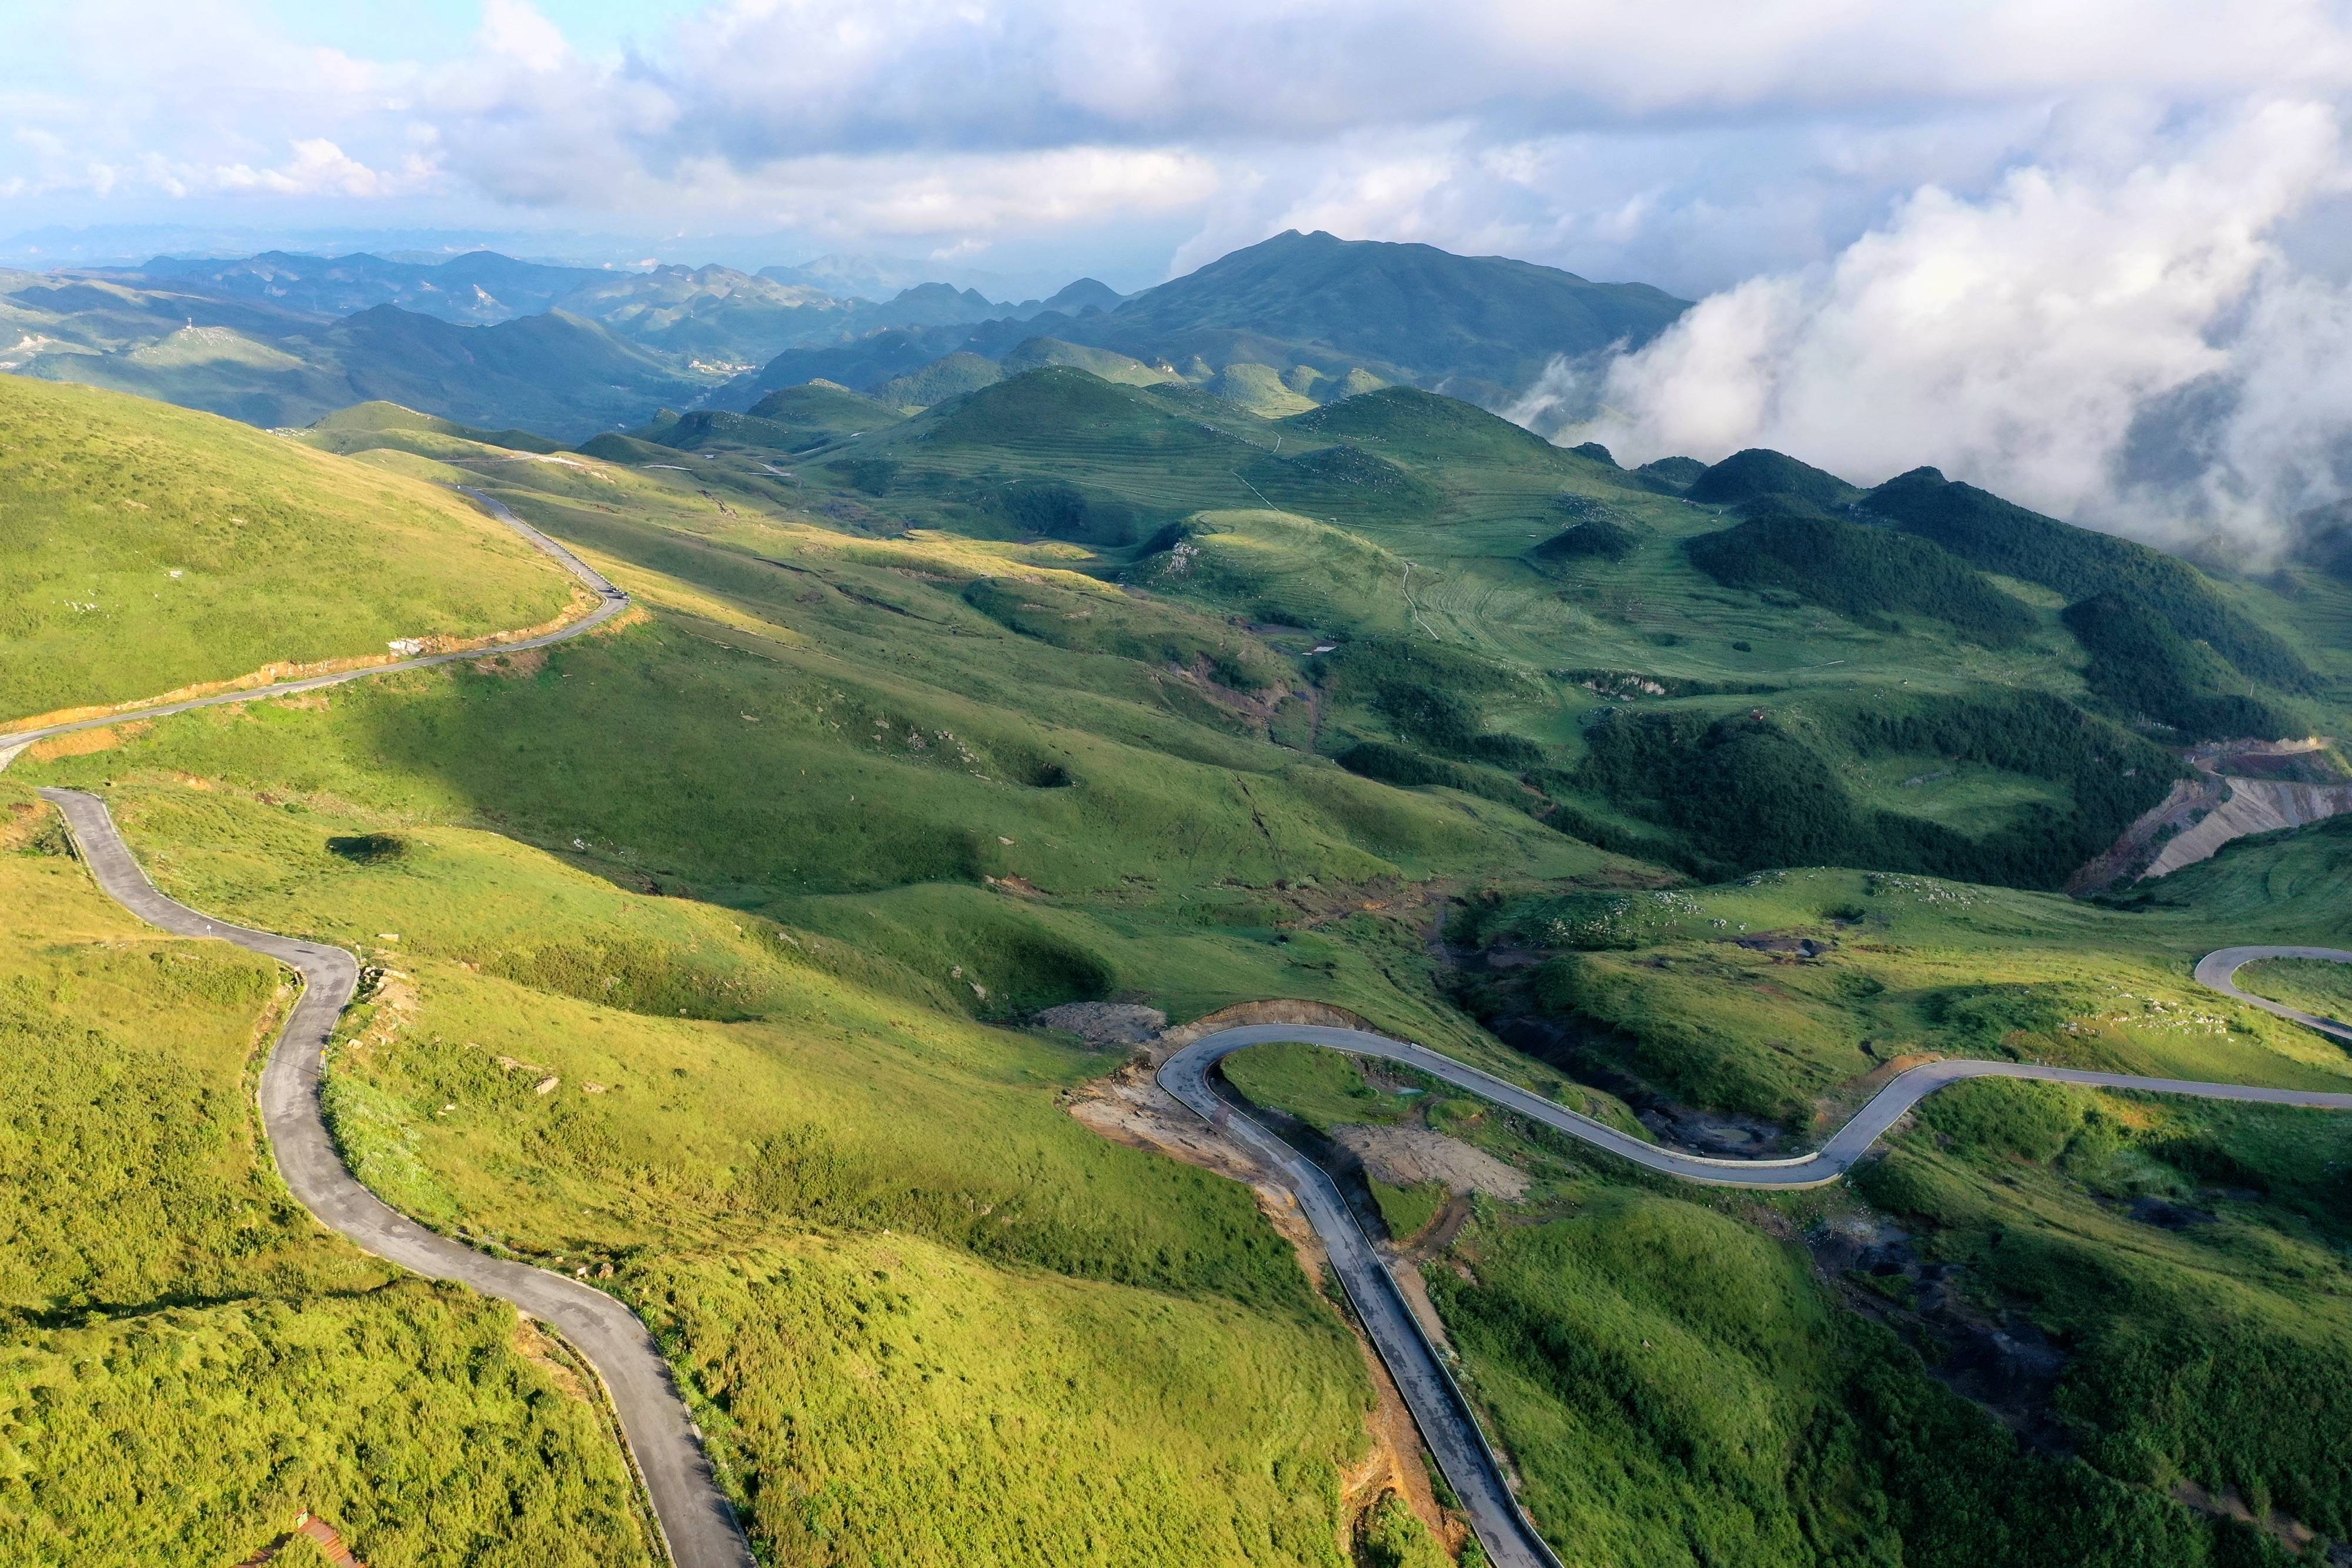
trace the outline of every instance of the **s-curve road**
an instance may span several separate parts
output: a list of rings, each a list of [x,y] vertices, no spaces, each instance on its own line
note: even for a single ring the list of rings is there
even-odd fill
[[[1951,1083],[1977,1078],[2013,1078],[2238,1102],[2352,1111],[2352,1093],[2295,1091],[1979,1061],[1948,1060],[1917,1066],[1892,1080],[1819,1149],[1803,1156],[1774,1160],[1720,1159],[1653,1145],[1427,1048],[1362,1030],[1327,1026],[1274,1024],[1239,1027],[1211,1034],[1174,1052],[1160,1069],[1158,1082],[1180,1101],[1253,1151],[1287,1183],[1315,1229],[1434,1457],[1497,1568],[1560,1568],[1524,1511],[1466,1399],[1406,1303],[1395,1280],[1328,1176],[1267,1129],[1215,1095],[1209,1078],[1222,1058],[1252,1044],[1298,1042],[1399,1062],[1657,1173],[1707,1186],[1794,1190],[1834,1182],[1919,1101]],[[2352,1030],[2240,991],[2228,980],[2238,966],[2264,957],[2306,957],[2352,963],[2352,950],[2247,947],[2221,950],[2197,966],[2199,982],[2352,1043]]]
[[[343,949],[219,922],[163,895],[137,865],[100,799],[80,791],[46,787],[39,791],[64,813],[82,856],[101,889],[143,921],[182,936],[219,938],[275,959],[301,973],[305,987],[262,1071],[259,1097],[266,1132],[288,1187],[312,1215],[366,1250],[429,1278],[462,1281],[555,1327],[593,1366],[609,1394],[677,1568],[752,1568],[753,1558],[729,1504],[717,1486],[698,1433],[659,1351],[641,1322],[622,1302],[583,1283],[522,1264],[488,1258],[423,1228],[377,1199],[345,1169],[320,1117],[319,1096],[322,1049],[357,988],[358,962]]]
[[[260,1100],[266,1133],[289,1190],[318,1219],[370,1252],[431,1278],[457,1281],[508,1301],[558,1330],[589,1362],[607,1390],[675,1568],[752,1568],[754,1560],[736,1517],[716,1481],[698,1432],[659,1351],[637,1317],[614,1297],[563,1276],[477,1253],[413,1222],[369,1193],[342,1166],[320,1115],[321,1051],[357,988],[358,964],[348,951],[216,921],[161,894],[136,863],[100,799],[80,791],[44,788],[38,792],[60,809],[100,890],[152,925],[181,936],[220,938],[276,959],[301,973],[305,986],[261,1075]],[[35,739],[203,707],[276,697],[375,675],[552,645],[583,634],[629,608],[626,594],[567,549],[478,490],[467,493],[594,591],[599,601],[588,614],[546,634],[467,652],[436,654],[0,736],[0,767]]]
[[[155,706],[136,707],[101,716],[24,730],[0,731],[0,769],[32,743],[67,734],[171,716],[200,708],[277,698],[384,674],[526,651],[561,643],[586,632],[630,608],[626,594],[562,545],[535,528],[486,493],[462,486],[462,490],[596,593],[599,601],[589,613],[550,632],[526,639],[458,652],[432,654]]]

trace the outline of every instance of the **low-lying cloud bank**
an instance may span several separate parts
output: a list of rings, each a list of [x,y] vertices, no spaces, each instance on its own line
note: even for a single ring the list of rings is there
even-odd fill
[[[2018,168],[1979,201],[1925,187],[1826,264],[1750,280],[1705,299],[1654,344],[1598,364],[1557,363],[1511,414],[1566,441],[1601,440],[1629,463],[1679,453],[1713,460],[1747,446],[1771,446],[1866,484],[1926,463],[2057,516],[2166,544],[2220,535],[2233,554],[2256,564],[2277,555],[2301,511],[2352,494],[2352,290],[2295,270],[2277,243],[2282,226],[2345,187],[2340,126],[2334,110],[2313,102],[2272,102],[2165,141],[2162,156],[2102,161],[2097,152]]]

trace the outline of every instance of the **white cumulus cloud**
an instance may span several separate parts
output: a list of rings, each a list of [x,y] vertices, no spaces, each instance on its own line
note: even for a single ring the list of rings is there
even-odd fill
[[[2156,159],[2117,167],[2021,166],[1977,200],[1926,187],[1830,261],[1752,279],[1706,298],[1656,341],[1579,381],[1566,366],[1515,412],[1530,421],[1589,413],[1574,432],[1639,461],[1676,452],[1713,460],[1748,445],[1778,448],[1864,484],[1926,463],[2054,514],[2156,537],[2215,524],[2242,526],[2332,494],[2326,445],[2352,429],[2352,378],[2323,357],[2346,338],[2352,313],[2334,287],[2293,273],[2271,236],[2283,222],[2345,184],[2337,115],[2318,103],[2273,103],[2250,110]]]

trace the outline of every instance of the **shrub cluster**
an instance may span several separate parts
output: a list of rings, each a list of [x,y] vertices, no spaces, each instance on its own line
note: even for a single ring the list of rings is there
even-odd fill
[[[1779,588],[1880,630],[1901,631],[1900,615],[1924,615],[1943,621],[1971,640],[1990,647],[2011,646],[2030,635],[2036,623],[2032,612],[1940,546],[1903,533],[1777,507],[1729,528],[1689,539],[1684,549],[1694,566],[1727,586],[1748,589]]]
[[[2147,609],[2186,638],[2206,642],[2249,676],[2294,693],[2309,692],[2315,677],[2285,643],[2228,605],[2203,574],[2178,559],[2125,539],[2063,524],[1968,485],[1947,481],[1932,467],[1907,472],[1868,493],[1864,505],[1870,512],[1940,546],[1981,569],[2042,584],[2074,601],[2112,591]]]
[[[1857,710],[1837,721],[1842,739],[1862,755],[1925,752],[2065,784],[2074,798],[2071,812],[2039,804],[2026,807],[2000,831],[1973,839],[1931,821],[1864,808],[1846,789],[1828,755],[1767,717],[1607,710],[1588,732],[1590,751],[1577,781],[1627,809],[1695,834],[1705,851],[1739,868],[1832,863],[1909,871],[2022,887],[2055,887],[2163,794],[2180,767],[2154,747],[2047,694],[2021,692],[1995,699],[1920,698],[1903,711]]]
[[[2118,717],[2155,719],[2191,739],[2246,737],[2277,739],[2308,733],[2309,726],[2279,705],[2231,688],[2244,684],[2215,653],[2179,635],[2165,619],[2142,604],[2115,592],[2102,592],[2068,607],[2061,618],[2091,656],[2085,676],[2088,685]]]

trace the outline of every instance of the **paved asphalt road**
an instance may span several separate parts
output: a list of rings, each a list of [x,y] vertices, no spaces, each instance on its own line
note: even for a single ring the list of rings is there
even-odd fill
[[[2352,1028],[2337,1020],[2315,1017],[2265,998],[2244,992],[2234,984],[2234,974],[2244,965],[2266,959],[2291,958],[2352,963],[2352,952],[2321,947],[2256,946],[2224,948],[2206,956],[2196,967],[2195,977],[2199,983],[2257,1008],[2298,1023],[2348,1044],[2352,1044]]]
[[[440,653],[230,692],[33,729],[0,731],[0,768],[5,768],[20,749],[37,741],[75,732],[164,716],[204,707],[270,699],[394,673],[543,647],[578,636],[628,609],[629,601],[625,593],[561,544],[541,532],[485,493],[468,488],[463,491],[597,592],[601,602],[587,615],[547,634],[464,652]]]
[[[1718,1159],[1654,1145],[1426,1048],[1363,1031],[1319,1026],[1265,1025],[1220,1031],[1177,1051],[1159,1071],[1163,1088],[1254,1152],[1286,1180],[1317,1233],[1438,1462],[1496,1568],[1561,1568],[1520,1507],[1466,1400],[1336,1186],[1321,1169],[1213,1092],[1208,1077],[1222,1057],[1251,1044],[1297,1041],[1400,1062],[1660,1173],[1701,1184],[1754,1188],[1803,1188],[1836,1180],[1921,1099],[1953,1082],[2000,1076],[2255,1103],[2352,1110],[2352,1094],[2292,1091],[1986,1061],[1946,1061],[1916,1067],[1893,1080],[1818,1151],[1794,1159]],[[462,1281],[556,1326],[592,1363],[607,1386],[678,1568],[750,1568],[752,1559],[666,1364],[641,1322],[614,1298],[563,1276],[482,1256],[420,1227],[373,1197],[342,1166],[318,1113],[321,1051],[357,985],[356,961],[344,950],[220,923],[163,896],[142,873],[96,796],[47,788],[39,791],[62,810],[100,887],[147,922],[183,936],[219,937],[276,958],[304,974],[306,988],[264,1071],[260,1094],[266,1126],[289,1187],[318,1218],[373,1253],[431,1277]],[[0,766],[22,743],[107,724],[300,692],[371,675],[485,656],[482,651],[428,657],[0,737]],[[2352,962],[2352,952],[2322,948],[2248,946],[2218,950],[2197,965],[2197,980],[2233,998],[2352,1043],[2352,1030],[2242,991],[2231,981],[2237,967],[2261,958],[2296,957]],[[591,616],[548,635],[504,646],[504,652],[542,646],[581,634],[627,606],[620,591],[564,549],[478,491],[467,491],[598,591],[604,601]]]
[[[1895,1077],[1815,1153],[1787,1160],[1742,1160],[1708,1157],[1649,1144],[1427,1048],[1360,1030],[1323,1026],[1255,1024],[1211,1034],[1175,1052],[1160,1068],[1158,1081],[1174,1096],[1265,1159],[1295,1192],[1431,1448],[1496,1568],[1558,1568],[1558,1561],[1526,1518],[1465,1398],[1405,1303],[1393,1277],[1328,1176],[1265,1128],[1217,1097],[1209,1082],[1216,1062],[1236,1050],[1260,1043],[1301,1042],[1407,1065],[1656,1172],[1700,1184],[1753,1188],[1802,1188],[1835,1181],[1920,1100],[1952,1082],[1984,1077],[2018,1078],[2253,1103],[2352,1110],[2352,1093],[2293,1091],[1958,1059],[1925,1064]],[[2229,980],[2238,966],[2263,957],[2305,957],[2352,963],[2352,952],[2318,948],[2243,947],[2218,951],[2197,966],[2199,982],[2352,1043],[2352,1030],[2239,991]]]
[[[608,1392],[676,1568],[752,1568],[754,1560],[730,1504],[717,1485],[698,1434],[660,1353],[641,1322],[616,1299],[579,1281],[522,1264],[488,1258],[426,1229],[381,1202],[349,1175],[319,1113],[321,1051],[356,988],[358,964],[345,950],[218,922],[163,895],[138,867],[100,799],[79,791],[45,788],[39,792],[62,810],[100,888],[142,920],[180,936],[224,939],[286,964],[304,976],[304,989],[263,1071],[259,1094],[265,1126],[282,1176],[296,1197],[320,1221],[372,1253],[431,1278],[457,1281],[509,1302],[556,1329],[593,1367]],[[209,706],[271,697],[381,674],[547,645],[581,634],[627,608],[626,595],[575,557],[485,495],[467,492],[596,591],[602,601],[591,614],[545,636],[469,653],[436,655],[1,737],[0,748],[46,736]]]

